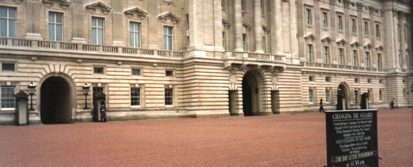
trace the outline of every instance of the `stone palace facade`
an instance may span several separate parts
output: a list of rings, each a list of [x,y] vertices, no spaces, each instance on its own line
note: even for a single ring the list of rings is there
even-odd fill
[[[0,0],[0,124],[13,124],[16,116],[17,101],[15,95],[20,91],[29,92],[28,86],[32,81],[36,88],[33,97],[33,110],[28,111],[30,124],[43,123],[63,123],[99,120],[98,110],[101,100],[105,102],[108,120],[127,120],[196,117],[245,116],[314,111],[318,111],[320,98],[326,109],[353,109],[367,103],[371,109],[387,107],[393,98],[396,107],[408,107],[413,105],[413,64],[409,0],[201,0]],[[84,96],[83,89],[84,84],[91,86],[88,95]]]

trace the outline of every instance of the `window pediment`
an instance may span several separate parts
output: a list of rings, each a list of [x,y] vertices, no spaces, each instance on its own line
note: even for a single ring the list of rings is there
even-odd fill
[[[339,45],[343,46],[346,45],[347,41],[344,39],[342,38],[336,41],[337,45],[341,46]]]
[[[360,45],[360,43],[356,40],[350,43],[352,44],[349,44],[353,47],[359,47]]]
[[[46,5],[50,7],[54,5],[54,3],[58,3],[62,8],[68,8],[66,7],[70,6],[71,2],[68,0],[43,0],[43,3],[47,4]]]
[[[96,2],[91,4],[90,4],[86,6],[86,9],[93,13],[96,13],[98,10],[99,8],[100,10],[103,14],[107,14],[111,11],[111,7],[110,7],[105,4],[101,2]]]
[[[371,46],[370,42],[366,42],[368,43],[365,43],[363,47],[366,49],[371,49],[372,48],[372,44]]]
[[[170,22],[175,24],[179,22],[179,20],[180,20],[178,16],[177,16],[171,12],[167,12],[162,14],[161,13],[158,17],[160,20],[161,18],[161,21],[165,23],[166,22],[169,20]]]
[[[381,45],[377,45],[376,48],[376,50],[381,51],[383,51],[384,47]]]
[[[316,38],[315,38],[314,34],[310,33],[311,34],[308,34],[304,37],[305,41],[309,42],[310,41],[315,41]]]
[[[332,40],[329,36],[325,36],[325,37],[321,39],[322,43],[325,44],[330,44]]]
[[[225,28],[229,28],[231,25],[232,24],[228,21],[224,19],[222,19],[222,22]]]
[[[243,27],[244,27],[246,31],[250,31],[251,30],[251,26],[245,23],[243,23]]]
[[[138,7],[133,8],[125,11],[123,12],[130,17],[134,17],[134,16],[142,20],[145,19],[148,14],[147,12],[142,9]]]

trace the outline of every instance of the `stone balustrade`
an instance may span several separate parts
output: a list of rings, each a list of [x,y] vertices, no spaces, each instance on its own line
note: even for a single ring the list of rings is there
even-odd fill
[[[87,44],[73,43],[69,42],[47,41],[31,40],[27,39],[7,38],[0,38],[0,47],[10,47],[35,48],[45,50],[58,50],[73,51],[92,52],[114,53],[123,54],[130,54],[151,55],[155,55],[167,57],[171,57],[182,58],[183,56],[183,52],[179,51],[160,50],[156,50],[137,48],[128,47],[114,46],[101,45]]]
[[[305,62],[300,64],[305,67],[312,67],[329,68],[344,69],[351,70],[368,71],[385,72],[386,72],[386,70],[381,68],[366,67],[354,66],[349,65],[333,64],[316,63],[310,62]]]

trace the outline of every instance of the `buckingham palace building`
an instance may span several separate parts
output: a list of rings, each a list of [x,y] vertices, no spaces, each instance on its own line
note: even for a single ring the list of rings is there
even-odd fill
[[[410,0],[0,0],[0,125],[15,124],[21,109],[27,110],[28,124],[44,124],[99,121],[99,107],[106,106],[108,120],[128,120],[268,115],[318,111],[321,99],[326,110],[372,108],[388,108],[390,102],[394,101],[396,107],[413,107],[413,65],[411,28]]]

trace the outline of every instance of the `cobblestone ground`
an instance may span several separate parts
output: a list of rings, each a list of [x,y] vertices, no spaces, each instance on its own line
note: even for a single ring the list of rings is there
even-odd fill
[[[155,120],[96,123],[81,123],[61,125],[38,125],[17,127],[11,126],[0,127],[0,166],[39,166],[43,167],[52,166],[180,166],[243,166],[254,167],[258,166],[285,167],[321,167],[326,164],[326,138],[324,113],[309,113],[307,114],[266,116],[262,117],[238,117],[195,119]],[[399,109],[390,111],[379,110],[378,117],[379,155],[383,157],[381,161],[382,167],[408,167],[413,166],[413,109]]]

